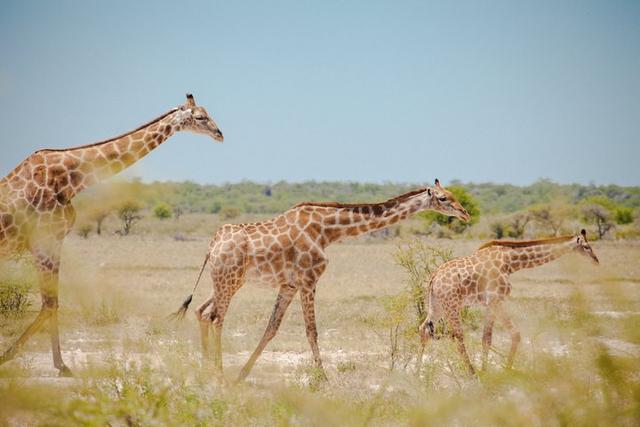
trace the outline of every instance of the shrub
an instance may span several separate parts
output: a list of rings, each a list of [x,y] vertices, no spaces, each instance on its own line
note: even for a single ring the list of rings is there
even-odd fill
[[[432,211],[425,211],[418,214],[418,216],[424,219],[429,224],[435,222],[443,226],[447,226],[448,228],[456,233],[461,233],[469,227],[477,222],[480,216],[480,211],[477,203],[473,196],[462,187],[458,186],[453,186],[448,188],[447,188],[467,211],[471,217],[470,221],[466,223],[461,222],[459,219],[440,214]]]
[[[30,286],[25,282],[14,280],[0,280],[0,315],[4,317],[18,317],[24,314],[31,304],[29,297]]]
[[[633,209],[624,207],[620,207],[615,210],[615,220],[617,224],[622,225],[631,224],[634,220]]]
[[[161,204],[156,205],[153,211],[156,218],[163,220],[166,219],[170,218],[172,216],[172,212],[171,208],[167,205],[163,203],[159,203]]]
[[[132,228],[135,223],[142,219],[142,216],[138,212],[143,208],[137,201],[133,200],[129,200],[122,203],[118,208],[118,215],[122,223],[122,228],[119,234],[125,236],[130,234]]]
[[[101,235],[102,231],[102,226],[107,217],[111,214],[111,207],[95,207],[90,213],[88,217],[96,223],[96,234]]]
[[[377,334],[388,341],[389,369],[393,370],[400,364],[404,370],[417,354],[419,348],[418,327],[426,316],[425,303],[425,289],[430,276],[440,264],[452,258],[452,254],[449,249],[428,245],[420,239],[416,239],[400,248],[393,254],[397,264],[404,268],[407,273],[406,286],[400,293],[380,299],[385,314],[367,321]]]
[[[498,239],[502,239],[504,236],[508,234],[508,226],[503,223],[499,221],[494,222],[490,224],[490,229],[492,233],[494,238]]]
[[[219,213],[220,219],[225,220],[230,220],[238,217],[241,213],[239,208],[231,206],[225,206],[220,209]]]
[[[84,223],[79,226],[77,231],[80,236],[86,239],[93,229],[93,226],[89,223]]]

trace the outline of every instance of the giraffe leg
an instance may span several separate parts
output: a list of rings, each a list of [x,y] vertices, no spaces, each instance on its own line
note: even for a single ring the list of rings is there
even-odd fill
[[[201,346],[203,355],[203,357],[207,357],[209,354],[209,329],[211,322],[211,312],[213,308],[213,297],[211,297],[197,308],[195,312],[196,317],[199,323],[200,329]]]
[[[262,338],[255,350],[240,372],[237,381],[238,383],[247,377],[255,362],[271,339],[275,336],[285,313],[297,290],[294,286],[284,285],[280,289],[277,298],[270,320]]]
[[[307,337],[310,345],[316,366],[320,371],[322,379],[326,380],[326,374],[322,365],[318,343],[318,336],[315,315],[315,282],[312,288],[306,287],[302,288],[300,295]]]
[[[61,376],[72,376],[71,372],[62,359],[59,337],[58,316],[58,297],[59,275],[59,267],[60,263],[59,256],[59,246],[56,255],[48,256],[44,256],[36,250],[34,252],[37,260],[40,279],[43,304],[52,311],[49,318],[50,326],[49,330],[52,349],[52,354],[54,366],[58,369]]]
[[[458,350],[462,356],[465,363],[471,374],[475,374],[475,369],[471,362],[464,343],[464,339],[462,327],[461,322],[459,316],[454,316],[456,317],[449,318],[449,324],[451,328],[451,337],[457,342]]]
[[[421,341],[421,345],[420,349],[418,353],[416,364],[416,374],[420,376],[421,368],[423,363],[423,359],[426,346],[431,338],[433,338],[435,331],[435,326],[433,321],[428,316],[424,321],[419,328],[419,332]]]
[[[501,304],[496,304],[491,307],[497,319],[509,332],[511,336],[511,345],[509,353],[507,360],[506,368],[509,369],[512,367],[517,349],[519,345],[521,338],[520,332],[516,328],[510,317],[506,312]]]
[[[43,326],[46,321],[51,317],[52,312],[51,308],[46,306],[44,300],[42,307],[37,317],[27,328],[23,333],[0,357],[0,365],[1,365],[8,361],[13,359],[20,350],[33,334],[37,333]]]
[[[486,370],[487,368],[488,353],[492,343],[492,335],[495,318],[495,315],[490,307],[487,311],[483,333],[482,350],[482,370]]]
[[[50,334],[52,353],[54,366],[59,370],[61,376],[71,376],[71,371],[63,361],[59,341],[58,316],[57,318],[58,302],[58,288],[59,256],[52,256],[44,255],[38,251],[34,251],[37,263],[42,302],[42,307],[40,312],[34,321],[30,324],[22,335],[18,339],[0,358],[0,364],[12,359],[30,338],[42,328],[47,320],[50,322]]]

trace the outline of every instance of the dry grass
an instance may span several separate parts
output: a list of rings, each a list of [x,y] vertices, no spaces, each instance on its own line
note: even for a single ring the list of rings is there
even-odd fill
[[[199,356],[197,324],[192,316],[179,324],[165,320],[190,291],[208,244],[205,218],[188,218],[190,240],[176,241],[173,237],[176,226],[165,221],[166,231],[121,238],[112,236],[81,238],[72,234],[65,245],[61,283],[61,338],[64,358],[76,373],[76,379],[58,379],[50,361],[48,334],[37,334],[18,359],[0,367],[0,424],[93,425],[452,425],[483,424],[536,425],[632,425],[640,421],[640,244],[625,242],[599,242],[593,245],[601,260],[600,268],[572,255],[539,269],[520,272],[513,277],[513,298],[508,307],[524,338],[513,372],[500,368],[508,345],[507,334],[498,327],[491,368],[478,379],[467,376],[451,343],[444,339],[430,346],[421,377],[415,377],[413,363],[406,370],[388,371],[388,344],[384,334],[372,329],[370,320],[384,315],[383,298],[398,293],[404,285],[405,272],[394,263],[393,254],[399,242],[350,242],[329,247],[329,267],[318,286],[317,311],[320,345],[330,381],[320,383],[313,369],[299,304],[293,303],[276,338],[271,342],[244,385],[223,388],[214,379],[210,363]],[[235,297],[225,324],[223,348],[227,377],[233,378],[261,337],[276,297],[275,291],[247,284]],[[5,349],[34,313],[2,325],[0,349]],[[476,241],[438,241],[458,255],[468,254],[480,244]],[[468,348],[478,363],[481,330],[467,329]],[[208,277],[201,283],[195,302],[205,299],[211,289]]]

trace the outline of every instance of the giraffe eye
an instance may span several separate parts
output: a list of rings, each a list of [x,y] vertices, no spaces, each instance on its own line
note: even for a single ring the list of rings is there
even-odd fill
[[[203,116],[196,116],[195,119],[199,121],[205,120],[207,118]]]
[[[447,197],[439,197],[438,200],[442,202],[446,202],[447,201]]]

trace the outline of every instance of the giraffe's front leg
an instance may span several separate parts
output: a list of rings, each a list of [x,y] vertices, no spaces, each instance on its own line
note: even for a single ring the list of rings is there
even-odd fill
[[[49,320],[50,326],[50,336],[53,360],[54,366],[58,369],[61,376],[72,376],[71,370],[67,367],[62,358],[59,338],[58,315],[58,288],[59,286],[60,248],[58,245],[57,250],[41,252],[36,249],[33,251],[36,259],[43,303],[43,307],[50,312]]]
[[[58,317],[57,318],[58,302],[59,249],[59,245],[53,250],[45,251],[34,249],[33,251],[37,264],[38,274],[42,303],[41,309],[35,320],[29,325],[25,331],[16,341],[0,358],[0,364],[5,362],[14,358],[15,356],[31,337],[41,329],[48,320],[50,323],[50,333],[53,361],[54,365],[59,371],[61,376],[70,376],[71,372],[64,362],[62,358],[59,340]]]
[[[492,335],[495,318],[495,316],[490,307],[487,310],[484,328],[483,332],[482,349],[482,370],[487,370],[488,353],[492,343]]]
[[[496,304],[492,306],[496,319],[501,322],[509,332],[511,336],[511,345],[509,353],[507,360],[506,368],[509,369],[512,367],[515,357],[516,352],[520,342],[521,338],[520,332],[516,328],[513,322],[510,317],[506,312],[501,304]]]
[[[475,369],[470,359],[465,346],[464,342],[464,338],[461,320],[458,313],[458,315],[453,316],[448,319],[451,330],[451,336],[457,343],[458,350],[463,358],[464,361],[469,371],[473,375],[475,375]]]
[[[316,288],[315,282],[310,286],[306,286],[301,289],[300,295],[307,338],[312,352],[315,364],[323,380],[327,379],[326,374],[322,365],[318,343],[318,336],[315,315],[315,292]]]
[[[290,285],[283,285],[280,289],[277,298],[271,317],[263,336],[260,342],[240,372],[236,382],[240,382],[246,378],[251,370],[255,362],[261,354],[266,346],[276,334],[279,328],[285,313],[293,298],[298,289]]]

